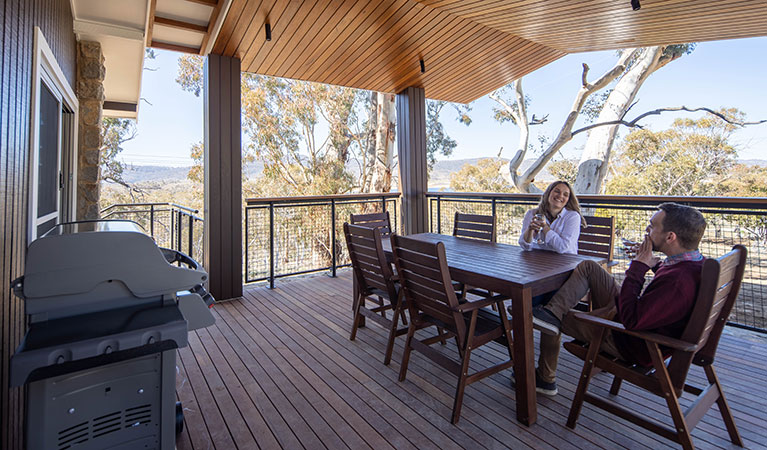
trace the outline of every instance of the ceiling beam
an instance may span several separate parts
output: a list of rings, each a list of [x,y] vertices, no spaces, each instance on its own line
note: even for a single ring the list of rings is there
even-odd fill
[[[195,3],[212,7],[214,7],[220,2],[217,0],[185,0],[192,3]]]
[[[202,33],[207,33],[208,27],[207,25],[200,25],[182,21],[163,17],[159,16],[154,16],[154,25],[161,25],[178,29],[195,32]]]
[[[185,53],[198,54],[200,53],[200,47],[192,47],[162,42],[160,42],[153,40],[150,46],[154,48],[176,51]]]

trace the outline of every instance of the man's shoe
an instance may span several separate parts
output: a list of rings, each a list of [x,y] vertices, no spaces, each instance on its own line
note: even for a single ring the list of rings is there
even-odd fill
[[[542,332],[552,335],[559,335],[560,331],[561,321],[549,311],[541,306],[534,307],[532,312],[533,316],[533,325]]]
[[[558,389],[555,381],[550,383],[546,382],[541,378],[536,369],[535,374],[536,388],[536,392],[550,397],[556,396],[558,393]],[[515,375],[512,370],[511,377],[511,387],[515,390]]]

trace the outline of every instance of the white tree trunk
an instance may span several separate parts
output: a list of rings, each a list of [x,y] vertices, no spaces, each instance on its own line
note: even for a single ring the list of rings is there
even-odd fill
[[[573,105],[564,122],[556,138],[536,161],[522,174],[517,173],[527,151],[529,136],[529,127],[520,78],[512,86],[515,92],[516,111],[495,93],[491,94],[490,98],[501,104],[507,113],[512,116],[520,129],[520,137],[518,151],[509,163],[509,176],[516,187],[522,192],[541,192],[533,184],[534,178],[563,146],[574,137],[573,128],[583,106],[590,95],[606,86],[621,75],[625,70],[627,64],[636,49],[625,49],[621,55],[616,65],[593,83],[587,82],[588,66],[583,63],[582,86],[575,98]],[[545,119],[535,123],[543,123]]]
[[[623,119],[627,111],[634,101],[637,93],[647,78],[661,66],[661,58],[665,47],[657,46],[643,49],[630,69],[620,79],[608,97],[604,106],[601,111],[596,123],[604,123]],[[601,126],[590,131],[579,165],[576,179],[573,189],[580,194],[595,194],[600,192],[602,183],[609,167],[609,160],[619,125],[611,125]]]
[[[374,167],[372,182],[373,192],[388,192],[391,190],[395,143],[395,129],[396,125],[395,108],[395,95],[382,93],[377,93],[377,116],[376,145]]]

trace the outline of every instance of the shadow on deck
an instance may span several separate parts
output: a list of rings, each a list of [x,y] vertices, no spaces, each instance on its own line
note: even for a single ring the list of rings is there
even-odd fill
[[[538,423],[528,428],[515,421],[515,395],[509,384],[509,370],[467,387],[461,419],[456,427],[449,422],[456,382],[455,377],[414,352],[405,383],[397,381],[404,337],[398,337],[391,366],[384,366],[385,330],[373,323],[358,332],[356,341],[348,340],[351,327],[351,272],[345,270],[336,279],[321,275],[281,281],[273,291],[261,286],[247,287],[244,298],[214,306],[217,325],[189,334],[190,346],[179,351],[177,392],[184,405],[185,427],[177,442],[177,449],[285,448],[289,449],[432,448],[679,448],[674,444],[585,404],[575,431],[564,426],[582,363],[563,350],[559,367],[559,395],[553,398],[538,396]],[[766,448],[764,432],[767,428],[767,337],[727,327],[720,343],[716,367],[746,448]],[[693,439],[698,448],[733,448],[715,405],[694,430]],[[625,384],[620,397],[638,403],[661,418],[666,405]],[[503,357],[503,349],[493,343],[472,353],[472,368],[491,364]],[[591,390],[606,392],[612,379],[606,374],[598,374],[591,383]],[[702,383],[703,372],[694,366],[689,380]],[[441,350],[457,356],[454,343],[450,342]],[[683,407],[691,403],[685,394]]]

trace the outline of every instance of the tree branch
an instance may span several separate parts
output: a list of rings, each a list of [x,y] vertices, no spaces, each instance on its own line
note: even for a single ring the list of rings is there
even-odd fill
[[[623,125],[630,128],[635,128],[644,129],[644,126],[638,124],[639,121],[651,115],[659,115],[664,112],[673,111],[681,111],[694,112],[705,111],[720,118],[729,124],[743,127],[749,125],[758,125],[767,122],[767,119],[748,122],[744,121],[732,120],[721,113],[706,107],[690,108],[683,106],[678,107],[673,107],[661,108],[643,113],[630,121],[622,120],[618,120],[589,125],[572,132],[570,136],[574,136],[579,133],[590,130],[597,127],[608,125]]]

